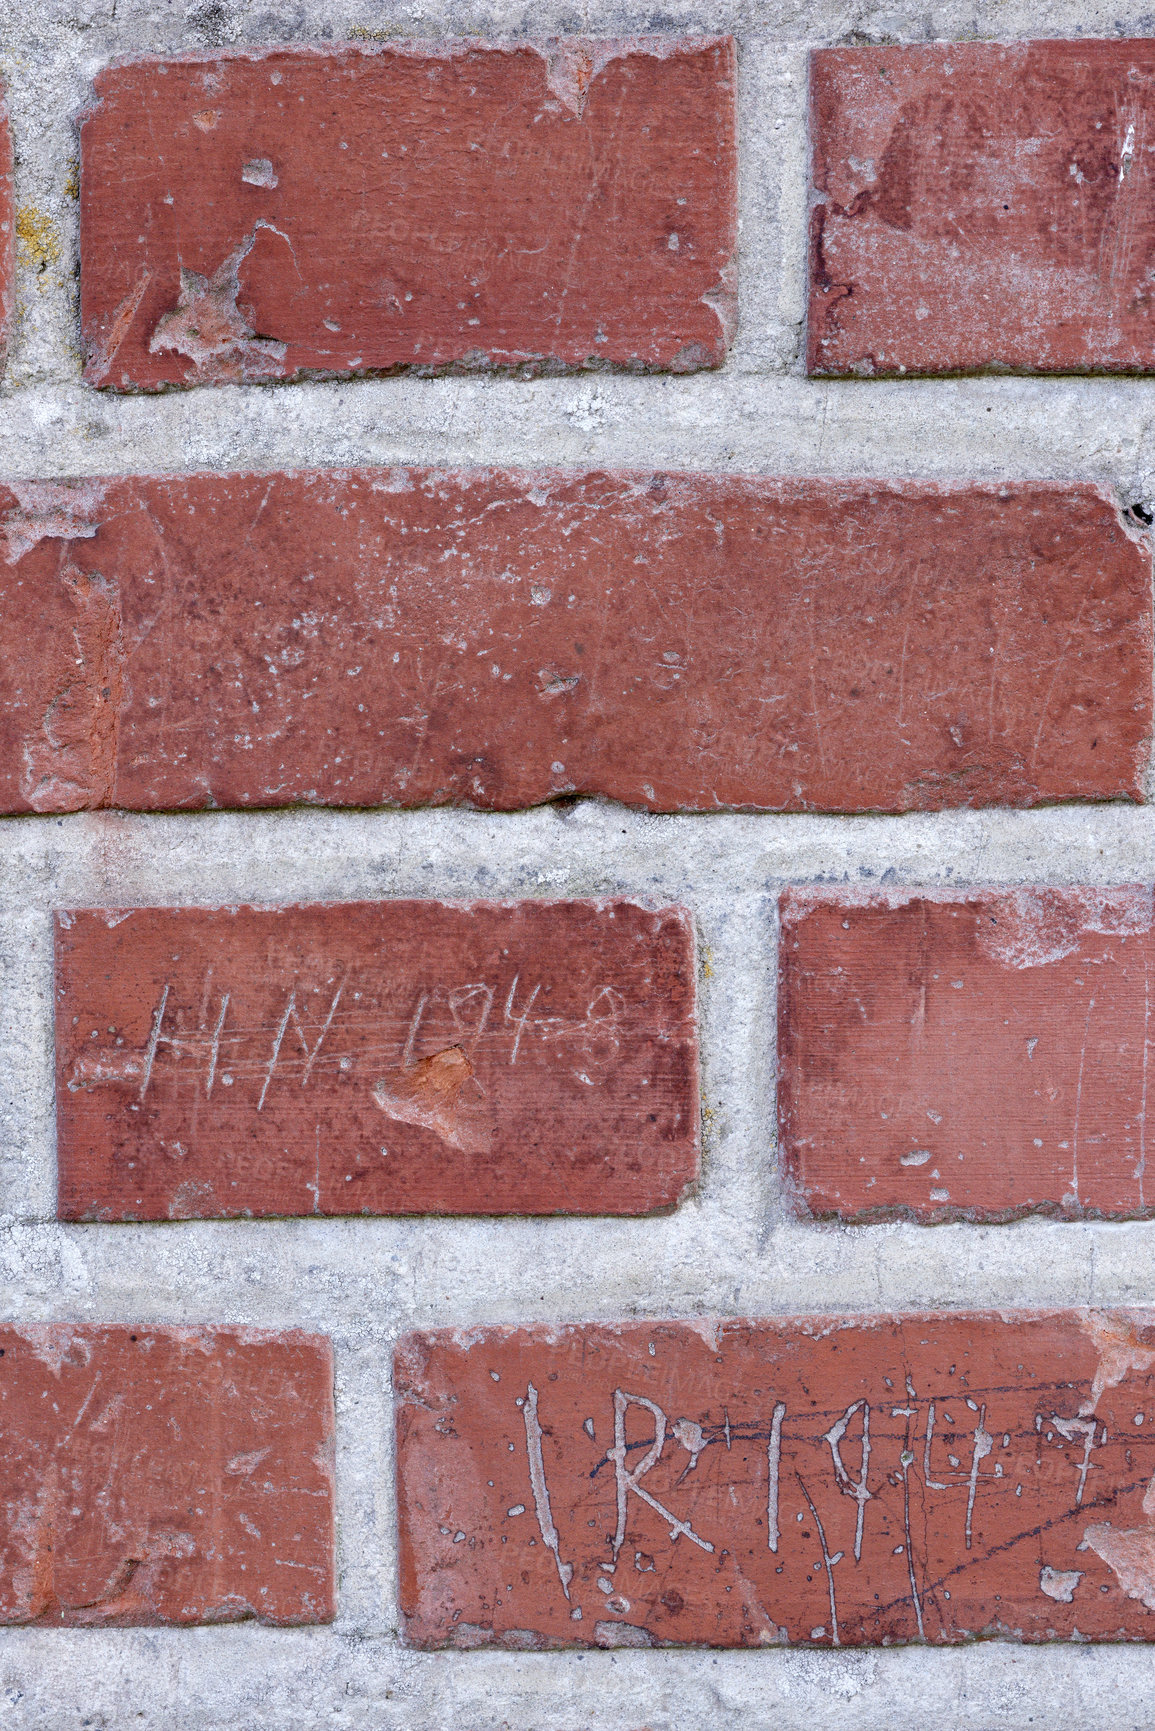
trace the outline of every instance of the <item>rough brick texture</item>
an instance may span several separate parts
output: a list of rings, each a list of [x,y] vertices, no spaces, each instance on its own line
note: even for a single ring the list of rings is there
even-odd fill
[[[124,389],[398,370],[606,367],[686,372],[722,362],[735,319],[735,53],[730,38],[641,37],[606,41],[397,43],[337,49],[294,49],[136,61],[98,74],[95,107],[82,128],[82,316],[89,382]]]
[[[811,56],[812,218],[808,364],[815,374],[929,374],[977,370],[1150,372],[1154,236],[1146,216],[1155,182],[1147,136],[1148,91],[1155,76],[1155,43],[1102,40],[822,49]]]
[[[697,1175],[699,1127],[693,934],[688,916],[675,909],[652,913],[627,902],[476,904],[400,901],[305,908],[78,912],[59,916],[56,948],[56,1028],[59,1212],[67,1219],[182,1218],[246,1214],[643,1212],[674,1203]]]
[[[597,1646],[942,1643],[995,1634],[1022,1640],[1152,1638],[1155,1633],[1155,1333],[1120,1313],[640,1324],[417,1335],[401,1343],[396,1360],[403,1600],[409,1638],[419,1645]]]
[[[1150,554],[1102,493],[1077,484],[963,488],[619,473],[364,471],[12,484],[0,493],[0,625],[27,649],[1,669],[0,808],[9,810],[463,803],[506,810],[577,792],[656,809],[900,810],[1139,796],[1151,711]]]
[[[334,1615],[331,1353],[327,1341],[304,1333],[152,1327],[92,1327],[62,1323],[0,1327],[0,1529],[0,1622],[86,1626],[217,1623],[253,1618],[279,1625],[322,1622]]]
[[[1131,1217],[1155,1214],[1155,1185],[1147,1174],[1149,1033],[1155,951],[1151,887],[1117,889],[1016,888],[948,898],[903,894],[862,899],[795,892],[784,897],[779,1006],[780,1159],[802,1207],[847,1218],[1006,1219],[1033,1212],[1076,1217]]]

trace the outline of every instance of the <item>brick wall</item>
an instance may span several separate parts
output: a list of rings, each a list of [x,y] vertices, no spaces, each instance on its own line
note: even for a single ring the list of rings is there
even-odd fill
[[[28,1726],[522,1728],[1150,1723],[1152,1382],[1146,1117],[1154,838],[1148,814],[1151,702],[1149,364],[1150,19],[1067,6],[587,8],[47,4],[0,18],[13,153],[12,282],[0,419],[2,1170],[0,1709]],[[438,46],[461,34],[514,42],[499,52]],[[658,38],[609,55],[578,36]]]

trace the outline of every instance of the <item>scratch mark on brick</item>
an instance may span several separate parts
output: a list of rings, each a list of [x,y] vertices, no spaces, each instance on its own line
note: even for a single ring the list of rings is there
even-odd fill
[[[146,266],[142,270],[135,286],[115,309],[109,321],[107,331],[103,339],[94,346],[85,369],[85,381],[98,385],[106,382],[112,363],[129,332],[152,278],[153,272]]]
[[[94,1599],[60,1606],[78,1622],[99,1624],[103,1621],[149,1619],[154,1615],[161,1573],[175,1562],[188,1560],[196,1556],[196,1544],[191,1534],[177,1529],[164,1527],[150,1534],[119,1562],[103,1592]],[[234,1618],[238,1613],[238,1608],[230,1603],[229,1610]]]
[[[59,1494],[58,1479],[59,1469],[57,1459],[51,1458],[48,1463],[32,1533],[32,1551],[30,1569],[14,1571],[14,1584],[19,1592],[27,1594],[29,1620],[51,1617],[61,1609],[55,1586],[55,1563]]]
[[[570,1600],[569,1584],[575,1570],[572,1564],[563,1562],[560,1556],[559,1536],[553,1522],[542,1448],[543,1433],[538,1414],[538,1391],[530,1381],[523,1409],[531,1486],[542,1541],[553,1554],[560,1582],[566,1601]]]

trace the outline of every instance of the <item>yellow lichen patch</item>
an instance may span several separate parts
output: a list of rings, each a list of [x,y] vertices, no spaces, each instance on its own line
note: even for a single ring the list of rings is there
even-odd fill
[[[16,216],[16,231],[18,254],[22,262],[41,273],[59,261],[61,254],[61,242],[55,225],[46,214],[33,205],[26,205],[18,209]]]
[[[74,160],[70,164],[68,176],[64,188],[64,196],[76,200],[79,196],[79,163]]]

